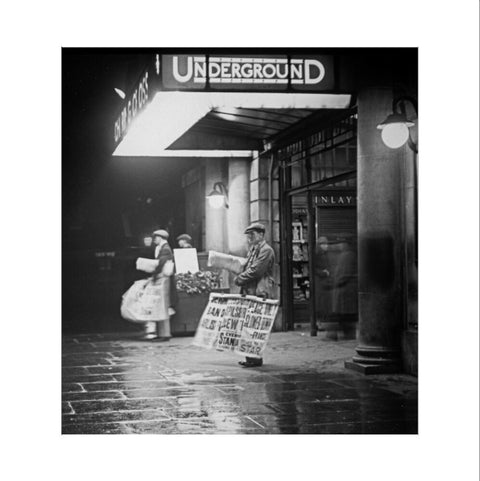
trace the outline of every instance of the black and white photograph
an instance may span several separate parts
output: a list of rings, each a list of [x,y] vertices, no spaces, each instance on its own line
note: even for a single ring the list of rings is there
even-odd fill
[[[418,430],[418,202],[419,178],[418,51],[414,48],[302,49],[218,48],[150,49],[62,49],[62,434],[416,434]]]
[[[479,330],[480,6],[478,2],[356,0],[276,2],[207,0],[195,2],[25,0],[2,8],[2,253],[2,480],[215,480],[424,481],[476,481],[479,477]]]

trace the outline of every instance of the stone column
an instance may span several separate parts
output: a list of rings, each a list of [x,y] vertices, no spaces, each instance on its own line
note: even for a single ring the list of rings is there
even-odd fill
[[[354,369],[366,374],[396,372],[401,371],[401,356],[400,351],[403,316],[402,278],[403,270],[402,186],[404,158],[407,147],[394,150],[389,148],[383,143],[378,126],[392,110],[392,93],[390,89],[372,88],[361,91],[358,98],[358,170],[357,177],[358,199],[358,280],[359,344],[356,349],[357,355],[350,361],[345,363],[345,367]]]
[[[249,159],[232,159],[229,160],[228,169],[228,175],[229,209],[227,209],[228,249],[231,254],[239,256],[245,256],[247,252],[244,230],[249,225],[250,219],[250,206],[249,177],[250,163]]]
[[[206,161],[205,176],[205,195],[204,199],[205,203],[205,251],[213,250],[219,252],[227,252],[226,217],[226,208],[222,207],[217,209],[210,206],[206,196],[213,190],[214,182],[224,182],[222,168],[222,163],[226,160],[218,159],[209,159]]]

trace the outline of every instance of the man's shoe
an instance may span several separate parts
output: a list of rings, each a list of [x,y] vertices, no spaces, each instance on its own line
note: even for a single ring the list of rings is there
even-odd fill
[[[156,337],[155,340],[157,342],[165,342],[170,340],[170,337]]]
[[[141,339],[142,340],[148,341],[157,340],[158,338],[156,334],[150,333],[149,334],[145,334]]]
[[[259,367],[263,365],[263,359],[259,359],[257,360],[240,361],[239,363],[240,365],[247,368],[254,367]]]

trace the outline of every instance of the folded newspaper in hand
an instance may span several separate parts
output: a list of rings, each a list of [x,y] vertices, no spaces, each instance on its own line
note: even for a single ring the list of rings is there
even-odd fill
[[[247,260],[246,258],[235,256],[228,254],[221,253],[214,251],[209,251],[208,261],[207,266],[225,269],[236,274],[238,274],[242,272]]]
[[[157,267],[158,265],[158,260],[139,257],[136,262],[136,269],[139,270],[143,271],[147,273],[153,273]]]

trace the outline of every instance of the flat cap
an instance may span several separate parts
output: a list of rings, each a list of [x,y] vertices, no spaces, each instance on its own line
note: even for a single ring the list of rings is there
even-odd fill
[[[192,237],[187,234],[180,234],[176,239],[177,241],[184,240],[190,243],[192,242]]]
[[[263,224],[259,223],[252,223],[245,229],[244,233],[246,234],[250,232],[255,231],[263,233],[265,233],[265,227]]]
[[[169,234],[166,230],[160,229],[153,232],[153,236],[159,236],[165,239],[167,239],[169,238]]]

